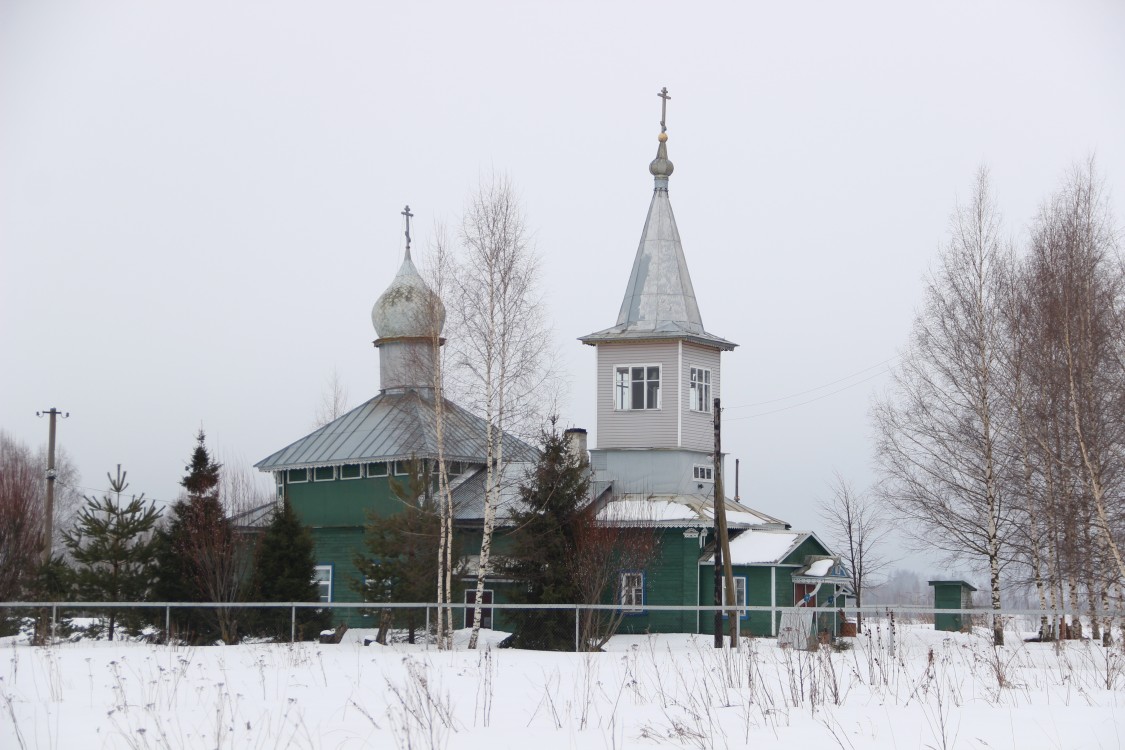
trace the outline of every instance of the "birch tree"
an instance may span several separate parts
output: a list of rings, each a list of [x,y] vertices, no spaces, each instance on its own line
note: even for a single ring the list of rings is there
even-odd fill
[[[1040,356],[1056,360],[1055,374],[1061,384],[1066,438],[1074,453],[1073,468],[1081,479],[1081,491],[1087,502],[1073,505],[1079,517],[1067,514],[1076,527],[1072,547],[1085,546],[1080,564],[1090,586],[1101,586],[1103,599],[1108,599],[1108,586],[1125,578],[1125,562],[1116,530],[1120,529],[1119,467],[1125,445],[1125,426],[1120,415],[1125,399],[1125,348],[1121,321],[1125,315],[1125,281],[1116,254],[1117,232],[1092,160],[1072,171],[1063,186],[1041,210],[1033,231],[1027,274],[1041,329]],[[1086,535],[1077,527],[1091,528],[1095,538],[1082,545]],[[1113,571],[1109,575],[1095,576],[1099,568]]]
[[[544,392],[546,377],[544,365],[549,349],[549,335],[538,291],[538,264],[516,193],[507,177],[496,177],[481,183],[468,202],[458,234],[462,251],[451,295],[456,322],[455,363],[467,404],[483,415],[486,422],[486,470],[482,539],[476,579],[476,602],[483,602],[485,580],[490,571],[492,541],[506,461],[506,433],[529,435],[552,404]],[[475,609],[469,647],[476,648],[483,609],[478,605]]]
[[[862,606],[864,591],[874,584],[875,579],[886,566],[888,562],[878,549],[890,531],[889,524],[866,493],[857,490],[837,472],[834,476],[830,498],[820,503],[819,516],[827,524],[828,534],[849,570],[857,606]],[[862,631],[862,615],[857,615],[857,631]]]
[[[951,236],[927,282],[924,306],[915,319],[911,344],[892,374],[891,392],[874,406],[881,495],[897,513],[905,532],[921,545],[933,547],[954,558],[969,552],[988,566],[992,608],[998,612],[1005,540],[1011,520],[1000,479],[998,423],[1005,404],[999,384],[1000,301],[1003,287],[1001,227],[985,168],[978,172],[971,202],[956,209],[951,218]],[[993,639],[998,646],[1003,644],[1003,628],[999,616],[993,618]]]

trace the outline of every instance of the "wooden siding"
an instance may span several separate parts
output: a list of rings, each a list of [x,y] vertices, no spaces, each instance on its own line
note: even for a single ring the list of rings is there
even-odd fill
[[[659,342],[645,342],[599,343],[597,347],[597,448],[677,448],[677,407],[685,404],[678,376],[678,341]],[[614,402],[614,369],[621,365],[661,365],[661,408],[657,410],[616,410]]]
[[[388,477],[287,484],[286,489],[291,503],[302,523],[313,528],[324,527],[361,527],[366,523],[368,511],[373,511],[381,516],[389,516],[401,510],[402,504],[391,494]]]
[[[711,452],[714,446],[713,417],[711,411],[701,412],[692,410],[690,400],[690,371],[693,366],[711,370],[711,398],[721,397],[720,390],[720,351],[684,342],[683,347],[683,368],[681,372],[682,403],[684,403],[682,431],[682,447]]]

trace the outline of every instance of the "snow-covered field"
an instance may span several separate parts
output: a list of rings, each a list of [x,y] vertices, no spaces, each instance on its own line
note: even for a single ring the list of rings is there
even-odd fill
[[[543,653],[490,648],[441,652],[420,646],[363,646],[364,631],[350,631],[341,645],[249,645],[193,648],[85,641],[38,649],[9,638],[0,645],[0,748],[522,748],[730,747],[779,748],[1119,748],[1125,746],[1125,657],[1120,649],[1079,641],[1061,645],[1025,643],[1011,630],[1008,647],[994,649],[984,635],[935,633],[929,626],[900,626],[893,639],[885,626],[857,638],[851,650],[810,652],[781,649],[771,640],[747,640],[740,651],[714,650],[705,636],[616,637],[605,654]]]

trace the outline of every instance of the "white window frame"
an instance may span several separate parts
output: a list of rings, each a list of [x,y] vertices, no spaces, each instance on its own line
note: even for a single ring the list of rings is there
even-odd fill
[[[739,619],[745,619],[748,617],[747,602],[747,576],[734,576],[733,579],[735,586],[735,602],[734,609],[738,610],[739,614]],[[722,606],[727,607],[726,588],[725,582],[722,588]],[[723,610],[723,618],[728,617],[728,610]]]
[[[616,411],[653,411],[662,409],[662,399],[663,365],[656,363],[641,364],[615,365],[613,379],[613,391],[614,407]],[[644,405],[640,407],[633,407],[633,385],[637,382],[643,383],[643,397]],[[654,405],[649,403],[649,388],[648,383],[656,382]],[[642,370],[642,380],[634,379],[634,370]],[[657,371],[655,380],[649,379],[650,371],[653,367]]]
[[[313,474],[311,478],[313,482],[324,482],[333,481],[337,478],[336,466],[322,466],[320,467],[315,467],[311,470]],[[330,470],[332,474],[330,478],[317,478],[317,472],[322,469],[326,469]]]
[[[362,464],[344,464],[339,467],[338,475],[341,481],[346,481],[361,479],[364,477],[364,469]],[[349,477],[344,475],[344,469],[350,466],[358,467],[359,470],[357,475]]]
[[[318,597],[317,601],[324,603],[331,603],[333,600],[333,582],[334,566],[331,564],[316,565],[314,571],[314,578],[311,580],[318,585]],[[320,593],[324,588],[324,584],[327,584],[327,599]],[[327,578],[321,578],[320,574],[325,571],[327,572]]]
[[[710,413],[712,409],[711,369],[707,368],[695,367],[690,367],[689,407],[691,411]]]
[[[644,611],[645,589],[645,571],[633,570],[622,570],[619,577],[619,600],[620,608],[623,612],[631,614],[638,614]],[[637,601],[638,593],[640,601]],[[636,580],[631,582],[631,578]]]
[[[364,473],[369,478],[376,478],[387,477],[389,474],[388,462],[383,461],[381,462],[366,462],[364,465]],[[371,466],[382,465],[383,469],[383,473],[377,473],[372,471]]]
[[[394,476],[409,476],[409,471],[407,465],[410,461],[408,460],[394,460],[392,470]],[[400,464],[402,469],[400,472]]]
[[[713,482],[713,466],[707,465],[697,465],[693,465],[693,477],[696,481],[705,482]]]
[[[308,468],[304,468],[302,469],[291,469],[287,470],[287,480],[288,484],[308,483],[310,477]],[[292,472],[295,471],[305,471],[305,479],[294,479]]]

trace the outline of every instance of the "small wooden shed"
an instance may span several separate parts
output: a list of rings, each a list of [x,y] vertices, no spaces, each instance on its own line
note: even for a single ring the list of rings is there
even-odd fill
[[[972,592],[978,590],[973,586],[964,580],[932,580],[927,583],[934,588],[934,610],[959,610],[972,608]],[[945,613],[935,612],[934,618],[935,630],[943,631],[958,632],[970,630],[972,626],[972,616],[955,612]]]

